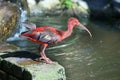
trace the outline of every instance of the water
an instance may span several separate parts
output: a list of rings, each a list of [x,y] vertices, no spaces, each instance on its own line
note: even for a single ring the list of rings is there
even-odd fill
[[[46,55],[51,59],[58,62],[65,67],[66,72],[67,80],[120,80],[120,42],[119,44],[120,38],[120,30],[115,29],[113,25],[107,23],[91,21],[92,22],[88,22],[87,26],[91,32],[93,36],[93,37],[91,40],[87,32],[83,31],[82,32],[79,28],[75,28],[73,31],[73,34],[62,42],[54,45],[49,46],[46,51]],[[37,24],[38,25],[49,25],[57,28],[62,30],[66,30],[66,23],[67,17],[32,17],[28,20]],[[38,54],[40,54],[39,53],[36,48],[38,47],[38,44],[33,43],[29,41],[23,40],[25,41],[21,41],[11,42],[14,44],[20,47],[21,47],[22,50],[33,51],[33,53]]]
[[[19,37],[21,33],[22,32],[26,31],[26,29],[22,24],[23,21],[24,23],[27,19],[27,11],[26,10],[22,10],[20,7],[21,13],[19,21],[19,25],[18,23],[17,28],[13,33],[7,40],[8,41],[9,41],[21,40],[21,38]]]

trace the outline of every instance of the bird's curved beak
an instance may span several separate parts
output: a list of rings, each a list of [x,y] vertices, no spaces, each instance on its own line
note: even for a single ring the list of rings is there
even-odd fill
[[[90,31],[83,25],[80,23],[77,25],[82,28],[88,32],[90,36],[91,38],[92,36],[92,35]]]

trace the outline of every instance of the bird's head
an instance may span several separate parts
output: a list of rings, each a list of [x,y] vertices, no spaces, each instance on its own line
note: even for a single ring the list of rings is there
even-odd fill
[[[72,17],[68,19],[68,24],[76,26],[80,25],[79,24],[79,22],[77,18]]]
[[[71,17],[73,18],[69,18],[68,23],[69,26],[74,26],[72,27],[77,26],[78,26],[87,31],[92,38],[92,35],[88,29],[83,25],[81,24],[77,18]]]

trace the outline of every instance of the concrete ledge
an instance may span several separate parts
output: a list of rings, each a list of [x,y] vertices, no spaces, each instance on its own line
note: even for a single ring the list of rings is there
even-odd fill
[[[66,80],[65,72],[64,67],[63,67],[56,62],[53,64],[47,64],[43,62],[38,62],[34,60],[39,57],[40,56],[38,56],[34,54],[32,54],[28,52],[22,51],[23,52],[18,52],[4,53],[0,53],[0,80]]]

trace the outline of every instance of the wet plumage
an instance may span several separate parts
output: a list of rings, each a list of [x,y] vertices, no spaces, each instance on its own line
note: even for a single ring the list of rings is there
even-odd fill
[[[50,27],[46,28],[42,31],[38,31],[34,30],[33,33],[35,33],[35,35],[30,37],[33,38],[39,41],[44,42],[50,44],[52,44],[57,43],[60,38],[60,36],[56,36],[57,34],[53,32],[48,28]]]

